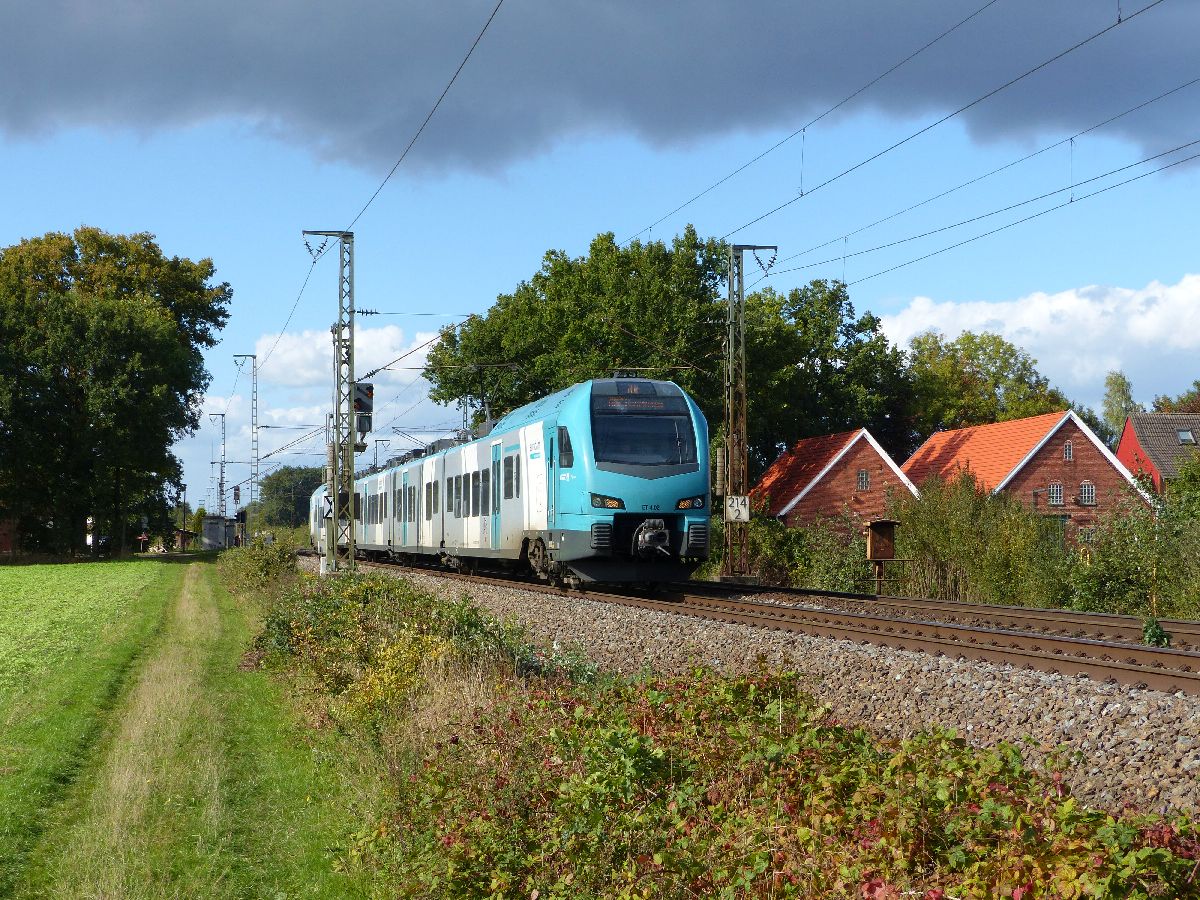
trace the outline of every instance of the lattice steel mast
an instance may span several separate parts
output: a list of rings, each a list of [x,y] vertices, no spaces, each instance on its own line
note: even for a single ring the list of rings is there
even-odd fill
[[[324,565],[329,572],[355,569],[355,550],[353,492],[354,470],[355,411],[353,406],[354,366],[353,231],[304,231],[303,235],[338,238],[340,259],[339,278],[339,306],[337,322],[332,326],[335,383],[333,401],[331,453],[331,476],[328,495],[332,500],[332,518],[326,520]]]
[[[746,245],[730,245],[729,263],[725,382],[725,495],[726,507],[722,577],[746,577],[749,573],[748,538],[749,504],[748,444],[747,433],[747,391],[745,335],[744,251],[777,250],[772,246]]]

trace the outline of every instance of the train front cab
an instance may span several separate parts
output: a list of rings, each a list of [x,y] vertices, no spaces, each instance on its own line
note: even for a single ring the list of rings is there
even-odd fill
[[[570,568],[582,581],[627,581],[662,582],[687,578],[708,555],[709,503],[708,425],[696,404],[673,383],[633,379],[599,379],[561,408],[555,428],[547,430],[547,445],[551,450],[549,503],[555,525],[550,531],[550,557]]]

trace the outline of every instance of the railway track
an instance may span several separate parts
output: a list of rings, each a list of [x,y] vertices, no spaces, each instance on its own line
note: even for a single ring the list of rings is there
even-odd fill
[[[672,584],[672,591],[710,596],[752,595],[768,602],[817,606],[824,608],[859,612],[888,611],[897,618],[982,626],[1090,639],[1098,641],[1139,644],[1142,640],[1143,622],[1135,616],[983,604],[793,588],[732,585],[714,582]],[[1158,622],[1170,636],[1173,649],[1200,652],[1200,622],[1163,619]]]
[[[1067,625],[1052,620],[1062,612],[920,601],[902,598],[879,598],[857,595],[749,589],[769,599],[747,599],[745,587],[688,583],[658,597],[608,590],[582,592],[588,599],[699,619],[928,653],[938,656],[1012,665],[1021,668],[1124,684],[1173,693],[1200,695],[1200,652],[1190,649],[1149,647],[1130,639],[1136,622],[1136,638],[1141,638],[1141,623],[1129,617],[1075,614]],[[422,574],[470,583],[477,583],[551,594],[579,596],[580,592],[549,585],[384,563],[361,563],[365,567]],[[780,601],[779,596],[820,597],[869,607],[865,611]],[[921,613],[956,617],[957,621],[943,621],[920,617]],[[1196,635],[1196,623],[1178,623],[1193,629],[1184,633]],[[1091,633],[1108,637],[1080,636]]]

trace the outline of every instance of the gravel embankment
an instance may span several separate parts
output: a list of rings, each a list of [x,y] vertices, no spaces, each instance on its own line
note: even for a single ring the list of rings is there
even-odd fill
[[[919,653],[702,621],[573,597],[547,595],[510,588],[451,582],[434,576],[406,576],[434,591],[469,596],[499,618],[514,618],[545,646],[577,647],[603,668],[630,673],[648,665],[661,671],[680,672],[700,663],[733,672],[757,669],[761,661],[772,667],[784,666],[811,676],[811,694],[831,707],[836,718],[893,737],[905,737],[932,724],[954,729],[974,745],[1033,742],[1023,752],[1036,765],[1057,747],[1083,756],[1067,773],[1073,792],[1087,802],[1114,809],[1128,803],[1147,810],[1200,810],[1200,698],[1100,683],[1087,679],[1019,670],[1006,666],[938,658]]]

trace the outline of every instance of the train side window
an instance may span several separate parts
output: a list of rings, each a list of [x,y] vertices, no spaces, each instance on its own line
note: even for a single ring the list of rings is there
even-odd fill
[[[426,482],[424,488],[425,498],[425,502],[424,506],[425,510],[425,514],[424,518],[427,520],[431,519],[432,511],[432,500],[433,482]]]
[[[431,514],[439,509],[440,509],[439,502],[440,504],[439,489],[440,481],[434,480],[432,483],[433,493],[432,495]]]
[[[514,456],[504,456],[503,465],[503,495],[504,499],[512,499],[514,495]]]
[[[388,495],[385,489],[380,495],[381,505],[382,503],[381,516],[381,522],[388,517]]]
[[[519,498],[521,495],[521,464],[519,456],[514,456],[514,498]]]
[[[489,468],[484,468],[481,473],[480,490],[480,514],[485,517],[490,515],[491,483],[491,476]]]
[[[480,473],[476,471],[471,474],[471,517],[477,517],[480,513]]]
[[[462,518],[462,476],[457,474],[454,478],[454,512],[455,518]]]
[[[491,469],[492,501],[492,510],[496,513],[500,512],[501,471],[500,466],[500,461],[496,458],[492,463]]]
[[[568,430],[565,426],[558,426],[559,460],[559,464],[560,468],[569,468],[573,467],[573,451]]]
[[[446,504],[445,509],[446,514],[452,514],[453,510],[453,477],[447,477],[445,483],[445,500]]]
[[[411,493],[410,511],[411,515],[410,521],[415,523],[419,520],[420,504],[420,495],[418,487],[414,484],[410,489]]]

